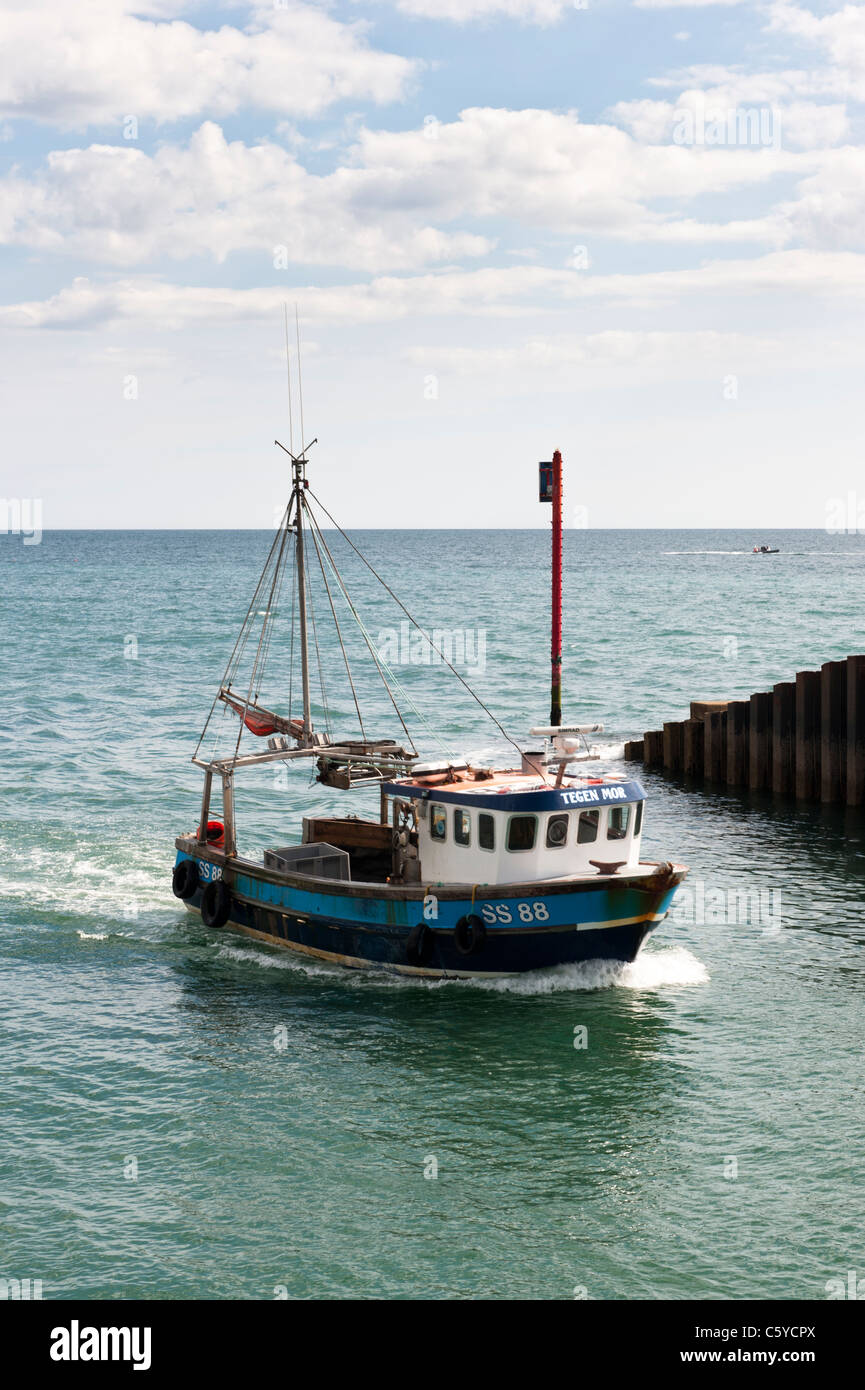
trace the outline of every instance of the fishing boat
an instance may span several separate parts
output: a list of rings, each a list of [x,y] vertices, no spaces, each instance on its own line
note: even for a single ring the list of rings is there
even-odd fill
[[[552,690],[550,723],[530,729],[528,750],[513,740],[311,490],[307,476],[309,446],[291,447],[275,441],[291,458],[292,481],[290,497],[192,761],[204,776],[199,822],[177,838],[172,890],[212,930],[231,929],[315,959],[345,966],[440,978],[495,977],[590,960],[631,961],[667,913],[685,866],[641,859],[646,794],[639,782],[622,772],[584,768],[600,759],[587,739],[604,727],[561,722],[562,456],[540,465],[540,499],[553,507]],[[386,591],[515,750],[511,766],[495,767],[453,752],[433,759],[419,751],[396,697],[401,684],[369,633],[334,560],[328,537],[338,535]],[[311,604],[310,570],[318,565],[327,597],[341,596],[365,639],[365,648],[401,725],[400,738],[371,738],[366,730],[334,601],[329,603],[359,725],[343,738],[314,723],[310,667],[320,645]],[[238,847],[235,788],[238,775],[270,763],[312,767],[316,783],[343,794],[378,787],[379,816],[304,815],[292,841],[246,857]],[[284,577],[292,571],[291,635],[300,659],[299,708],[280,713],[261,702],[261,689]],[[229,748],[205,755],[205,740],[218,710],[229,723]],[[210,803],[221,790],[221,819]]]

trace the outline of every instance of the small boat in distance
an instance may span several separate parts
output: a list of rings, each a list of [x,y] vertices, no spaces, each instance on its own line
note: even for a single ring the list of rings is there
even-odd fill
[[[752,553],[757,554],[775,554],[780,553],[778,548],[771,547],[765,544],[759,546],[754,545]]]
[[[562,458],[540,465],[540,498],[553,504],[552,708],[549,726],[532,728],[528,752],[518,746],[309,488],[306,445],[296,455],[291,444],[292,483],[289,501],[192,761],[205,775],[198,826],[177,837],[172,891],[212,929],[231,928],[328,963],[440,978],[510,975],[587,959],[630,962],[666,915],[686,867],[642,860],[641,849],[646,794],[641,784],[624,771],[587,774],[578,765],[599,758],[586,739],[604,727],[561,722]],[[420,756],[395,696],[406,694],[364,624],[332,555],[336,535],[354,552],[517,752],[517,766],[489,767],[456,753],[435,759]],[[319,814],[303,815],[297,843],[280,842],[255,858],[239,852],[235,812],[235,775],[251,768],[298,761],[315,770],[317,783],[336,790],[379,787],[379,819]],[[340,595],[361,629],[372,664],[364,673],[379,675],[401,726],[400,741],[368,735],[333,600]],[[292,574],[291,649],[300,656],[299,709],[280,714],[258,702],[285,574]],[[325,716],[325,683],[345,662],[359,728],[344,738],[314,726],[309,672],[313,653],[318,660]],[[322,669],[321,628],[311,611],[310,573],[318,565],[336,629],[335,658]],[[203,753],[205,738],[218,705],[230,726],[228,751]],[[213,785],[221,786],[221,820],[211,816]],[[267,739],[266,752],[241,747],[250,740]],[[336,529],[325,532],[319,513]]]

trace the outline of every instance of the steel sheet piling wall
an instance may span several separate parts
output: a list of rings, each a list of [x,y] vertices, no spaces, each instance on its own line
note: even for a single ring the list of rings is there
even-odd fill
[[[856,655],[847,658],[847,729],[846,750],[846,804],[853,806],[865,804],[865,655]]]
[[[670,722],[663,725],[663,765],[667,770],[678,773],[683,772],[684,762],[684,726],[680,723]]]
[[[689,719],[664,723],[663,730],[647,731],[642,738],[625,744],[625,757],[693,779],[815,801],[865,806],[865,654],[825,663],[819,671],[799,671],[794,681],[780,682],[767,692],[756,692],[747,699],[731,701],[691,701]]]
[[[683,722],[683,770],[686,776],[702,778],[704,766],[704,746],[705,726],[703,720],[693,718]]]
[[[663,733],[659,731],[649,731],[644,736],[644,758],[646,765],[663,765]]]
[[[771,692],[757,692],[750,697],[749,740],[749,770],[748,785],[752,790],[769,790],[772,785],[772,724],[773,696]]]
[[[719,783],[724,781],[726,774],[726,711],[713,710],[707,716],[705,722],[704,747],[704,775],[707,781]]]
[[[775,794],[790,795],[795,791],[795,743],[796,687],[795,682],[780,682],[773,687],[773,772],[772,789]]]
[[[733,786],[749,785],[749,740],[750,702],[746,701],[731,701],[727,707],[726,720],[727,744],[726,775],[726,784]]]
[[[820,800],[826,803],[844,802],[846,798],[847,661],[831,661],[821,666],[821,757]]]
[[[800,800],[814,800],[820,798],[821,774],[821,676],[819,671],[804,671],[797,674],[795,684],[796,691],[795,740],[795,766],[794,781],[796,798]]]

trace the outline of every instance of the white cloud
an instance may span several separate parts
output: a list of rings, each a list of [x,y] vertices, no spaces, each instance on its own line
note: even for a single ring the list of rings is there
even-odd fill
[[[338,101],[363,99],[381,103],[402,99],[418,65],[414,61],[369,47],[362,24],[341,23],[316,4],[290,0],[278,6],[261,1],[251,6],[251,22],[242,30],[228,24],[206,31],[173,16],[191,7],[176,3],[135,4],[133,0],[95,0],[59,4],[41,0],[6,0],[0,13],[0,115],[23,117],[71,127],[120,123],[128,114],[160,124],[203,114],[222,117],[246,107],[309,118]]]
[[[746,71],[741,65],[697,64],[662,76],[648,79],[652,86],[691,88],[713,93],[716,99],[746,104],[755,101],[798,101],[808,97],[865,100],[865,5],[848,5],[822,17],[784,0],[768,5],[764,32],[785,35],[801,41],[806,50],[822,50],[822,61],[799,67],[778,68],[766,71]]]
[[[783,214],[788,220],[793,234],[806,245],[831,249],[858,249],[865,245],[865,148],[846,147],[830,153],[817,171],[798,186],[796,198],[783,208]]]
[[[503,374],[506,379],[530,369],[546,373],[579,367],[590,372],[611,368],[636,370],[641,376],[660,368],[669,379],[669,369],[678,368],[678,374],[702,374],[707,364],[734,363],[740,370],[745,363],[781,360],[790,355],[782,340],[745,334],[704,330],[691,332],[610,330],[595,334],[539,336],[515,346],[473,348],[462,346],[408,348],[404,359],[419,367],[434,364],[437,371],[452,370],[459,374],[484,373]]]
[[[654,9],[707,8],[711,6],[727,7],[744,3],[747,0],[632,0],[637,8]]]
[[[682,91],[676,102],[653,99],[640,99],[616,103],[610,110],[610,118],[629,131],[638,142],[650,144],[676,142],[682,131],[695,126],[685,118],[700,116],[707,144],[713,141],[712,127],[717,127],[720,137],[715,143],[771,144],[790,149],[818,149],[841,143],[849,134],[851,124],[844,104],[794,100],[795,82],[764,76],[753,79],[738,77],[725,83]]]
[[[617,102],[608,112],[609,117],[617,124],[628,130],[638,142],[648,144],[658,144],[671,140],[675,122],[676,108],[672,102],[645,98]]]
[[[420,206],[437,221],[469,216],[515,220],[524,226],[550,227],[567,234],[601,234],[633,240],[710,240],[731,235],[724,227],[683,220],[678,206],[705,194],[758,185],[780,172],[808,171],[814,164],[807,156],[769,149],[687,147],[683,145],[644,147],[612,125],[581,123],[575,113],[477,108],[462,111],[458,121],[438,126],[434,138],[425,138],[423,132],[363,131],[354,156],[363,173],[355,197],[382,206]],[[745,232],[741,226],[732,235],[764,235],[762,227]],[[657,211],[652,205],[662,199],[674,210]]]
[[[865,295],[865,254],[798,250],[772,253],[755,259],[716,260],[692,269],[627,274],[589,275],[582,272],[530,266],[443,271],[417,276],[383,276],[364,283],[335,286],[286,285],[240,289],[178,285],[144,277],[107,282],[79,278],[52,297],[0,307],[0,323],[9,328],[93,329],[105,325],[140,325],[170,331],[201,324],[279,320],[284,302],[299,302],[302,319],[308,323],[373,324],[425,317],[523,318],[562,311],[579,300],[644,308],[679,303],[728,301],[733,297],[819,297],[842,302]]]
[[[570,0],[394,0],[396,8],[406,14],[416,17],[461,23],[467,23],[481,19],[500,17],[512,18],[544,25],[553,23],[559,20],[566,8],[579,8]]]
[[[269,141],[253,146],[227,141],[220,127],[207,121],[184,146],[167,144],[152,156],[128,145],[98,145],[50,153],[44,169],[30,180],[13,173],[0,183],[0,241],[43,251],[71,253],[118,266],[207,255],[221,261],[232,251],[256,251],[272,265],[275,257],[314,264],[340,264],[367,269],[408,267],[487,252],[492,244],[484,237],[460,233],[450,234],[424,224],[412,209],[374,205],[369,199],[354,197],[362,173],[343,169],[323,178],[309,174],[291,151]]]
[[[803,149],[814,149],[839,144],[849,137],[850,122],[845,105],[838,104],[820,104],[804,101],[789,101],[778,108],[782,143],[787,146]]]
[[[865,100],[865,9],[860,5],[849,4],[827,15],[818,16],[808,10],[782,0],[770,6],[770,30],[787,34],[823,49],[828,58],[836,89],[845,92],[858,100]]]
[[[292,151],[267,140],[255,146],[227,141],[220,127],[208,121],[184,145],[167,144],[152,155],[124,143],[52,152],[33,177],[14,171],[1,181],[0,242],[132,266],[167,258],[209,257],[221,260],[234,251],[255,252],[270,261],[281,246],[288,262],[343,265],[367,269],[405,269],[489,252],[501,222],[567,235],[610,236],[628,240],[698,242],[752,240],[777,242],[784,232],[772,217],[706,224],[683,213],[694,197],[762,184],[780,172],[811,172],[817,165],[811,156],[772,149],[643,146],[613,125],[582,125],[574,113],[469,109],[452,123],[401,132],[362,130],[345,164],[327,175],[310,174]],[[444,231],[442,225],[481,221],[481,231]]]
[[[393,321],[420,315],[504,315],[530,312],[530,302],[521,308],[518,302],[572,285],[578,291],[576,274],[529,267],[456,271],[409,277],[382,276],[366,283],[329,287],[287,285],[246,289],[188,286],[140,278],[100,284],[79,276],[72,285],[46,300],[0,307],[0,321],[11,327],[87,328],[104,323],[140,323],[170,329],[200,322],[248,321],[280,315],[285,301],[299,302],[303,320],[315,322],[370,323]]]

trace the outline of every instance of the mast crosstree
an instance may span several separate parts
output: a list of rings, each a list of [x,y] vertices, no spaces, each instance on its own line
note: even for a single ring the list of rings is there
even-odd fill
[[[295,307],[299,404],[300,448],[295,452],[287,305],[284,320],[289,417],[289,444],[273,441],[291,459],[291,493],[192,760],[206,771],[208,788],[213,772],[229,780],[235,768],[308,757],[317,757],[318,781],[338,787],[381,781],[410,772],[420,757],[402,707],[407,705],[430,739],[444,753],[446,768],[459,760],[422,715],[371,636],[347,588],[313,507],[312,501],[422,637],[441,663],[455,676],[504,737],[522,756],[522,750],[436,643],[310,489],[307,477],[308,454],[318,438],[305,442],[298,312]],[[312,602],[311,574],[316,561],[336,632],[360,729],[360,737],[332,737],[322,660]],[[360,631],[378,677],[382,682],[402,730],[402,741],[368,736],[334,598],[341,597]],[[285,573],[290,566],[293,571],[288,715],[283,715],[260,703]],[[550,480],[555,524],[558,516],[559,556],[557,572],[554,555],[553,723],[560,723],[561,621],[561,454],[555,451]],[[206,757],[201,752],[217,707],[238,715],[239,725],[231,753]],[[315,648],[325,728],[315,728],[312,694],[310,628]],[[295,633],[299,641],[301,710],[297,715],[292,708]],[[244,728],[256,738],[267,738],[266,750],[240,751]],[[254,651],[248,680],[239,685],[241,668],[250,645]],[[556,630],[558,634],[558,671],[556,660]],[[559,602],[555,604],[557,573]]]

